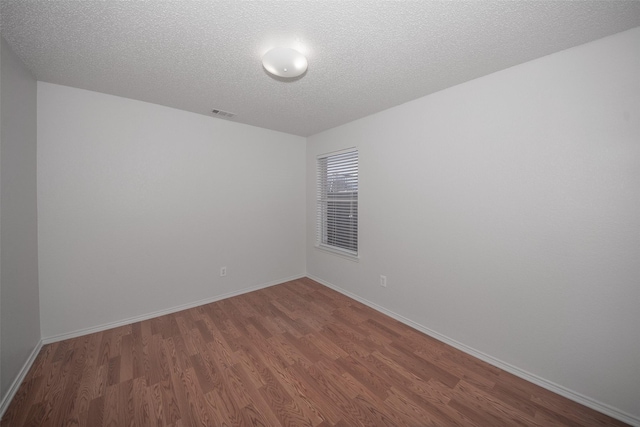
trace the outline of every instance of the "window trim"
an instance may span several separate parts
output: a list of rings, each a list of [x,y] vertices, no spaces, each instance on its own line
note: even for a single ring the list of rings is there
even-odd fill
[[[352,251],[344,248],[327,244],[322,242],[321,228],[322,215],[320,211],[320,174],[321,172],[319,163],[321,159],[325,159],[334,156],[350,153],[355,153],[356,157],[356,169],[358,176],[356,195],[357,194],[356,200],[359,208],[359,153],[357,147],[352,147],[345,149],[316,155],[316,229],[315,248],[353,261],[359,261],[360,248],[359,247],[359,224],[356,222],[356,251]]]
[[[360,258],[360,254],[354,254],[353,252],[344,250],[331,246],[326,245],[321,243],[316,243],[314,247],[319,250],[324,252],[344,258],[355,262],[359,262]]]

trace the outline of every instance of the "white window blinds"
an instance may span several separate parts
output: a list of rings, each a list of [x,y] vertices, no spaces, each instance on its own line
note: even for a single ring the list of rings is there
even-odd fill
[[[358,151],[351,150],[319,156],[317,160],[317,241],[318,245],[345,252],[351,255],[357,255],[358,251]]]

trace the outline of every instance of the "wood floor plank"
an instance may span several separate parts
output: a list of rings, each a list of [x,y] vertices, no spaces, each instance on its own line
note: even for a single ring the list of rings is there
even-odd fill
[[[150,404],[150,414],[156,415],[151,421],[151,425],[159,427],[167,425],[164,421],[167,419],[166,415],[167,407],[163,403],[163,393],[161,384],[155,384],[152,386],[147,385],[148,389],[148,400]]]
[[[0,427],[119,426],[181,427],[202,426],[301,426],[318,427],[341,426],[568,426],[621,426],[625,424],[529,383],[409,327],[306,277],[213,303],[108,330],[43,346],[0,422]]]
[[[261,388],[255,388],[251,387],[247,389],[249,399],[251,400],[251,403],[246,406],[258,410],[261,414],[261,418],[260,422],[264,422],[268,425],[272,425],[277,426],[281,424],[280,421],[274,412],[274,408],[268,403],[264,396],[260,391]],[[250,380],[248,375],[243,366],[239,366],[237,370],[239,377],[245,382],[249,382]]]
[[[94,426],[98,427],[104,425],[104,413],[105,397],[101,396],[92,400],[90,403],[87,416],[87,421],[86,426]]]
[[[97,398],[103,396],[106,390],[108,378],[107,377],[108,373],[108,369],[106,365],[103,364],[98,366],[94,369],[90,369],[86,374],[92,376],[90,383],[91,387],[91,396],[92,400]]]
[[[435,418],[432,414],[426,413],[416,404],[404,394],[392,387],[389,391],[390,396],[385,401],[386,406],[390,409],[396,411],[405,418],[410,425],[433,426],[437,426],[444,425],[439,419]]]
[[[134,424],[138,426],[150,426],[154,424],[154,419],[156,419],[153,406],[151,404],[149,393],[149,389],[144,378],[137,378],[133,380],[133,393],[132,400],[133,398]]]
[[[173,387],[172,379],[167,379],[155,384],[156,389],[160,394],[162,412],[164,416],[164,422],[166,426],[173,425],[181,419],[182,414],[181,414],[178,402],[178,397]]]
[[[102,426],[118,426],[119,420],[119,407],[118,409],[119,396],[118,394],[119,384],[118,384],[108,386],[104,397],[103,408]]]
[[[20,425],[24,424],[29,413],[28,408],[29,408],[36,403],[37,389],[38,391],[44,378],[40,376],[24,381],[18,392],[14,398],[11,406],[6,412],[3,418],[2,426],[9,425]]]
[[[358,405],[347,395],[342,387],[333,383],[323,374],[322,370],[315,366],[310,366],[304,367],[299,364],[295,364],[293,368],[297,375],[301,377],[308,384],[320,392],[322,396],[322,400],[326,400],[328,405],[334,405],[339,411],[340,418],[335,424],[339,425],[341,421],[346,421],[347,425],[375,425],[375,421]]]
[[[133,379],[129,379],[119,383],[118,388],[118,426],[129,426],[133,424],[135,417],[134,403],[133,386]]]

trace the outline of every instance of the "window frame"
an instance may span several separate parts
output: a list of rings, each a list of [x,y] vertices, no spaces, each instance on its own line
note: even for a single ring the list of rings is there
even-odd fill
[[[347,149],[316,155],[316,248],[356,261],[359,260],[359,226],[358,222],[359,176],[359,152],[355,146]],[[332,201],[336,203],[349,203],[349,217],[351,218],[355,208],[355,224],[342,223],[338,225],[339,217],[335,221],[334,230],[342,226],[348,231],[344,234],[339,235],[336,239],[355,240],[355,250],[348,248],[348,243],[342,246],[329,243],[327,234],[330,227],[327,223],[329,221],[328,206]],[[355,186],[355,190],[351,189],[351,197],[343,197],[348,191],[341,191],[342,195],[338,198],[331,199],[327,196],[330,183],[328,167],[326,163],[329,159],[339,162],[349,158],[353,154],[355,158],[346,169],[350,175],[342,181],[341,186]],[[340,216],[342,209],[338,208],[333,210],[333,217]],[[355,233],[349,231],[349,227],[355,228]],[[355,170],[355,179],[352,175]]]

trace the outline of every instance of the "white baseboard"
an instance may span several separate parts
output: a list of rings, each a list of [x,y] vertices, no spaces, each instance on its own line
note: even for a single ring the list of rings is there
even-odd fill
[[[289,281],[296,280],[307,276],[303,274],[265,283],[235,291],[200,300],[137,316],[118,321],[95,326],[44,338],[42,340],[43,344],[48,344],[106,330],[142,321],[192,308],[247,293],[272,286]]]
[[[640,427],[640,418],[634,416],[611,406],[598,401],[531,373],[468,346],[437,332],[396,313],[315,276],[307,274],[308,277],[328,287],[391,317],[421,332],[501,369],[521,378],[578,403],[631,425]]]
[[[40,351],[43,345],[43,341],[40,340],[27,359],[25,363],[17,376],[9,388],[7,392],[0,402],[0,419],[1,419],[8,407],[10,403],[15,396],[19,388],[34,362]]]

